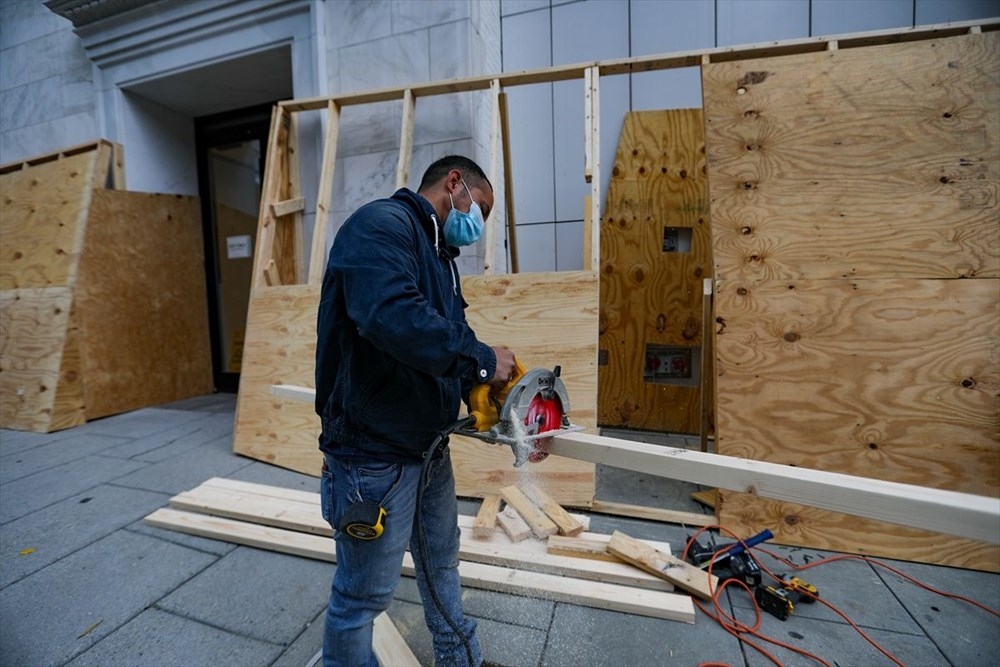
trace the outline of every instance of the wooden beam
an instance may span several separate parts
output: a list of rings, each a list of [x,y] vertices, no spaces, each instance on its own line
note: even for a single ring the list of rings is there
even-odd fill
[[[701,368],[700,395],[700,449],[703,453],[708,451],[708,437],[710,414],[710,409],[713,399],[711,377],[713,353],[712,346],[714,335],[712,312],[712,303],[713,281],[710,277],[703,280]]]
[[[458,565],[462,584],[470,587],[529,596],[610,610],[694,623],[694,610],[689,597],[659,590],[639,589],[628,586],[597,581],[583,581],[565,576],[516,570],[486,564],[463,561]],[[145,522],[152,526],[329,562],[335,562],[335,552],[329,538],[224,518],[160,508],[145,518]],[[403,575],[415,576],[415,566],[408,553],[403,561]]]
[[[485,539],[491,536],[495,529],[497,520],[497,515],[500,509],[502,499],[499,495],[493,494],[488,494],[484,499],[477,514],[473,530],[473,537],[477,539]]]
[[[332,100],[342,106],[374,103],[400,99],[406,90],[410,89],[415,97],[430,96],[489,89],[495,79],[504,87],[563,81],[584,78],[587,70],[596,65],[603,75],[612,75],[690,67],[696,67],[702,64],[704,56],[709,56],[713,63],[812,52],[825,51],[830,40],[837,40],[840,49],[931,39],[967,34],[978,27],[979,31],[1000,29],[1000,18],[987,19],[921,26],[904,29],[891,29],[723,47],[573,64],[432,82],[405,87],[378,89],[329,97],[308,98],[278,102],[288,112],[322,109]]]
[[[495,79],[490,83],[491,103],[491,121],[489,143],[489,153],[487,171],[487,176],[494,188],[494,196],[499,179],[499,153],[500,115],[499,102],[500,88],[499,81]],[[486,221],[481,247],[483,254],[483,275],[492,275],[494,271],[496,252],[496,236],[495,213],[500,207],[494,205],[490,215],[490,219]]]
[[[323,152],[315,219],[312,238],[308,276],[308,284],[317,285],[321,283],[325,268],[326,258],[326,242],[329,226],[329,217],[335,167],[340,120],[340,106],[331,99],[327,104],[327,126]]]
[[[554,437],[549,447],[552,454],[709,486],[734,490],[850,514],[1000,544],[1000,499],[771,463],[621,440],[597,435],[572,433]]]
[[[421,667],[421,663],[413,653],[386,612],[382,612],[375,618],[373,628],[373,651],[379,665],[391,665],[395,667]]]
[[[256,243],[254,254],[254,269],[251,289],[265,284],[265,271],[273,260],[273,248],[276,229],[276,221],[271,212],[271,204],[277,201],[280,192],[281,166],[284,162],[278,154],[287,149],[287,143],[280,140],[288,117],[281,106],[276,105],[273,110],[267,149],[268,156],[261,191],[261,195]]]
[[[511,152],[509,117],[506,92],[501,92],[498,97],[498,104],[503,162],[505,214],[507,227],[507,244],[510,260],[510,267],[511,273],[519,273],[519,257],[518,250]]]
[[[601,170],[600,153],[601,149],[600,132],[600,98],[599,91],[600,69],[596,66],[592,68],[590,101],[592,118],[591,125],[591,166],[590,217],[591,221],[590,238],[590,260],[589,270],[597,272],[600,268],[600,231],[601,211]]]
[[[660,551],[619,531],[614,531],[607,547],[609,552],[649,573],[663,578],[678,587],[704,600],[711,600],[713,593],[718,587],[718,577],[673,556]]]
[[[263,276],[265,285],[269,287],[282,285],[281,278],[274,259],[269,259],[264,269]]]
[[[296,198],[275,202],[271,204],[271,212],[274,217],[282,217],[294,213],[304,211],[304,197],[296,197]]]
[[[584,119],[585,123],[584,132],[584,178],[587,183],[592,182],[593,170],[593,112],[594,108],[593,101],[593,68],[586,68],[584,79]]]
[[[298,114],[289,114],[289,118],[287,180],[285,191],[286,201],[294,201],[301,198],[301,178],[299,148],[300,144]],[[306,264],[303,217],[304,201],[302,209],[294,210],[289,213],[294,216],[290,222],[293,248],[294,273],[294,284],[300,284],[306,281],[308,269]],[[275,209],[272,203],[272,211]]]
[[[702,527],[717,523],[714,516],[674,510],[641,506],[615,502],[603,501],[595,498],[590,510],[596,512],[621,516],[626,516],[662,522]]]
[[[400,145],[395,182],[396,189],[407,187],[409,183],[412,154],[415,116],[415,99],[411,89],[405,89],[402,104],[402,115]]]
[[[552,554],[612,562],[622,562],[620,558],[612,554],[607,550],[608,540],[598,540],[575,537],[566,537],[554,534],[547,539],[547,553]]]
[[[304,402],[311,402],[315,401],[316,390],[313,388],[290,385],[271,385],[271,394],[275,396],[292,400]]]

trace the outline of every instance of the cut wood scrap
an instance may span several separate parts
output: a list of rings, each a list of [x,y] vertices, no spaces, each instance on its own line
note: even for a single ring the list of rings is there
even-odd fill
[[[266,286],[279,286],[282,284],[279,272],[276,264],[274,260],[270,259],[265,266],[263,272],[263,276]]]
[[[271,212],[274,217],[280,217],[304,210],[304,198],[299,197],[291,199],[275,202],[271,204]]]
[[[694,608],[689,597],[666,592],[577,579],[556,575],[514,570],[480,563],[460,562],[459,571],[463,585],[480,589],[498,591],[664,619],[694,623]],[[161,508],[146,517],[145,522],[156,527],[335,563],[335,553],[329,539],[288,530],[257,525],[235,520]],[[403,563],[403,575],[415,576],[413,560],[407,553]]]
[[[591,507],[592,511],[620,516],[627,516],[663,522],[702,527],[716,523],[714,516],[674,510],[656,508],[605,501],[595,499]]]
[[[308,402],[315,401],[315,388],[304,387],[293,385],[278,384],[276,385],[271,385],[271,395],[298,401]]]
[[[718,577],[668,554],[659,551],[619,531],[615,531],[608,544],[608,550],[620,558],[650,573],[663,578],[680,588],[706,600],[710,600],[718,585]]]
[[[489,537],[494,531],[497,521],[497,515],[500,509],[502,500],[499,495],[489,494],[484,499],[477,514],[473,531],[474,538],[479,539],[484,539]]]
[[[514,484],[500,489],[500,494],[506,502],[516,510],[529,526],[535,536],[543,539],[558,532],[558,526],[539,508]]]
[[[526,484],[521,491],[542,510],[556,526],[560,535],[571,536],[577,535],[584,531],[584,526],[574,518],[546,492],[534,484]]]
[[[517,512],[514,508],[508,505],[498,514],[496,518],[502,529],[513,543],[519,542],[528,538],[531,534],[531,529],[521,516]]]
[[[767,462],[636,442],[583,433],[554,435],[548,448],[551,454],[588,461],[718,488],[728,489],[923,529],[1000,544],[1000,498],[990,497],[791,466]]]
[[[547,553],[552,554],[612,562],[623,562],[619,558],[607,550],[608,540],[591,539],[576,537],[568,537],[553,535],[547,539]]]
[[[715,509],[718,503],[718,489],[707,489],[690,493],[690,497],[696,501],[710,508]]]
[[[375,618],[373,628],[373,652],[380,665],[389,665],[393,667],[421,667],[420,663],[386,612],[382,612]]]

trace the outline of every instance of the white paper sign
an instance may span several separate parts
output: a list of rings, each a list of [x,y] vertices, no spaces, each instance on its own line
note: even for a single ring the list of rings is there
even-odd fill
[[[251,258],[251,237],[248,235],[239,235],[237,236],[231,236],[227,237],[227,259],[247,258]]]

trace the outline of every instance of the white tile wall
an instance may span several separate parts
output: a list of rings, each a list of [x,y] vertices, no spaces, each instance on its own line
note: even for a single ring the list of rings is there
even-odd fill
[[[913,26],[913,15],[914,3],[910,0],[812,0],[812,35],[821,36],[892,28],[909,27]]]
[[[638,56],[707,48],[714,46],[715,34],[715,0],[671,0],[667,2],[632,2],[630,14],[631,55]]]
[[[694,67],[633,74],[631,90],[632,98],[632,111],[685,108],[700,108],[702,104],[701,77],[700,68]]]
[[[557,223],[555,227],[556,239],[556,270],[563,271],[581,270],[583,266],[583,220],[578,221]]]
[[[809,36],[809,0],[718,0],[717,9],[717,41],[719,46],[756,43]]]
[[[389,3],[392,11],[392,32],[396,34],[434,26],[438,26],[451,22],[469,18],[470,10],[470,3],[466,0],[436,0],[432,2],[407,0],[396,0]]]
[[[994,17],[1000,16],[1000,4],[995,0],[915,0],[915,7],[916,25],[926,25]]]
[[[549,0],[501,0],[501,14],[504,18],[509,15],[523,12],[549,8]]]
[[[518,225],[517,232],[517,243],[520,272],[540,272],[556,270],[556,263],[555,222],[529,225]]]

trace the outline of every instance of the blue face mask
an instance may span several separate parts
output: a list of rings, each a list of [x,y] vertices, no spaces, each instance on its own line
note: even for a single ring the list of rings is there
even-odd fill
[[[461,212],[455,207],[453,198],[449,192],[452,208],[444,224],[444,234],[446,242],[453,246],[467,246],[473,244],[481,237],[484,227],[484,220],[480,206],[474,200],[469,189],[463,179],[462,183],[465,187],[472,203],[468,212]]]

